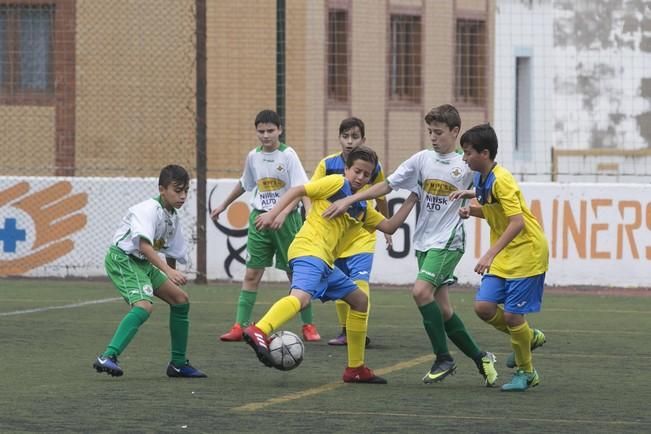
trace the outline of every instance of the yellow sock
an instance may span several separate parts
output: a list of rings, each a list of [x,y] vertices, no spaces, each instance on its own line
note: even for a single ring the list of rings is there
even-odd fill
[[[494,316],[490,320],[486,321],[495,328],[500,331],[504,333],[509,334],[509,330],[505,320],[504,311],[501,306],[497,306],[497,310]]]
[[[349,309],[349,305],[345,302],[341,300],[336,300],[335,305],[337,315],[339,324],[343,329],[345,327]]]
[[[354,282],[360,290],[366,294],[368,298],[367,317],[370,312],[371,303],[370,302],[370,289],[368,281],[362,280],[356,280]]]
[[[532,331],[526,321],[523,324],[515,327],[508,327],[511,337],[511,342],[513,350],[514,350],[516,363],[518,367],[527,372],[533,372],[531,347]]]
[[[346,325],[347,346],[348,360],[348,366],[354,368],[364,365],[365,353],[365,342],[367,331],[367,322],[368,316],[367,312],[361,312],[350,309],[349,312]]]
[[[275,302],[263,317],[256,324],[257,327],[265,333],[269,334],[294,317],[300,310],[300,301],[296,296],[288,295]]]

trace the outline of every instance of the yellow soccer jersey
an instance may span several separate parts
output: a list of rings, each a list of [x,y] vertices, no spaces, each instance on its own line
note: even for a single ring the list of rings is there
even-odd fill
[[[495,258],[488,273],[504,278],[523,278],[542,274],[548,270],[548,247],[547,240],[539,224],[527,206],[517,183],[512,174],[502,166],[496,165],[492,171],[494,179],[489,175],[487,182],[492,182],[492,187],[487,184],[489,194],[478,194],[478,199],[482,205],[483,214],[490,227],[490,240],[492,246],[506,229],[508,224],[508,217],[522,214],[525,224],[523,229]],[[476,190],[481,193],[481,186]]]
[[[350,184],[342,175],[329,175],[319,179],[305,184],[306,195],[310,198],[312,205],[305,222],[289,247],[288,260],[303,256],[313,256],[322,259],[332,268],[335,260],[340,257],[341,249],[351,243],[350,234],[356,234],[358,230],[373,230],[385,218],[377,210],[367,207],[367,202],[356,202],[345,214],[332,219],[323,218],[322,214],[334,201],[353,194]]]
[[[345,258],[362,253],[375,253],[376,232],[372,231],[362,230],[354,237],[349,239],[348,247],[344,247],[341,253],[338,257]],[[336,153],[327,156],[320,161],[315,170],[310,181],[314,181],[333,174],[344,174],[345,162],[341,153]],[[370,185],[374,185],[385,181],[385,176],[381,164],[378,162],[372,174],[368,185],[363,188],[367,189]],[[375,206],[374,200],[367,203],[371,207]],[[379,198],[384,200],[384,197]]]

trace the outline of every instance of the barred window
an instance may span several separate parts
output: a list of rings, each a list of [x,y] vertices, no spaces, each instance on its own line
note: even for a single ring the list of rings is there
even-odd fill
[[[26,94],[53,94],[53,42],[54,20],[54,5],[37,5],[23,6],[11,4],[0,4],[0,95],[8,96]]]
[[[390,18],[389,77],[389,97],[391,101],[403,101],[415,103],[421,103],[422,81],[421,73],[422,69],[421,42],[422,35],[421,26],[421,16],[415,15],[392,14]]]
[[[458,19],[456,25],[455,94],[456,101],[481,106],[485,105],[487,92],[487,73],[488,69],[486,24],[484,20],[478,19]]]
[[[349,76],[348,36],[348,11],[341,9],[330,9],[328,13],[327,56],[327,84],[328,98],[331,102],[342,103],[348,102],[349,96],[349,88],[348,84]]]

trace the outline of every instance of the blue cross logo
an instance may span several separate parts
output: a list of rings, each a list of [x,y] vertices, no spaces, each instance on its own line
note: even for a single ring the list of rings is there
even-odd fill
[[[22,229],[18,229],[16,225],[16,218],[5,218],[4,224],[4,228],[0,228],[0,240],[3,244],[3,252],[10,252],[12,253],[16,251],[16,245],[17,241],[26,241],[26,231]]]

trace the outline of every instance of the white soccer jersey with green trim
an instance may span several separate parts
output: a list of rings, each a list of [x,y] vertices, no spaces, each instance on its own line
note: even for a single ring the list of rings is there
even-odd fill
[[[457,190],[468,189],[472,184],[472,172],[459,153],[440,154],[432,150],[424,150],[415,154],[399,166],[386,180],[393,190],[403,188],[418,194],[420,199],[419,212],[413,239],[414,248],[419,251],[427,251],[431,249],[443,249],[464,250],[465,234],[462,219],[458,216],[458,211],[462,204],[462,200],[450,201],[448,197],[450,193]]]
[[[274,207],[280,197],[290,188],[305,184],[308,180],[306,173],[296,152],[290,147],[284,144],[280,144],[279,148],[272,152],[265,152],[261,146],[250,151],[246,160],[243,174],[240,180],[242,187],[247,191],[253,191],[251,206],[255,209],[262,211],[269,211]]]
[[[172,258],[183,264],[186,264],[187,246],[181,228],[178,213],[174,210],[170,212],[163,207],[159,197],[146,200],[129,208],[113,238],[113,244],[126,253],[142,259],[146,259],[139,249],[140,237],[148,240],[156,251],[162,253],[167,257]]]

